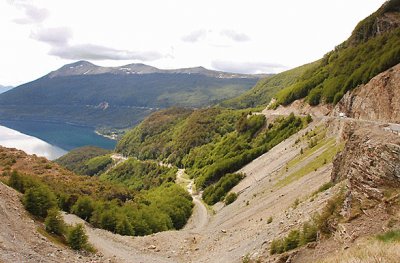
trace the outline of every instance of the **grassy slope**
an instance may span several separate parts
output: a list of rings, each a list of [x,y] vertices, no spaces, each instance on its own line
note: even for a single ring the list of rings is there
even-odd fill
[[[254,107],[262,105],[267,105],[275,94],[279,91],[286,87],[291,85],[302,75],[308,70],[312,69],[318,65],[318,62],[313,62],[278,74],[271,77],[268,77],[261,80],[250,90],[235,98],[230,99],[222,102],[220,106],[235,108],[245,108]]]
[[[316,105],[321,102],[334,103],[338,102],[347,91],[367,82],[375,76],[400,62],[400,28],[400,1],[392,0],[384,4],[379,10],[362,21],[357,25],[349,39],[324,56],[321,60],[261,80],[251,89],[238,97],[224,101],[220,105],[233,108],[240,108],[266,106],[272,97],[276,97],[279,104],[287,105],[298,99],[305,98],[312,105]],[[382,24],[378,30],[378,20],[387,19],[391,19],[384,27],[386,32],[382,32]]]
[[[277,96],[280,104],[286,105],[298,99],[307,98],[308,102],[312,105],[318,104],[322,101],[329,103],[335,103],[339,101],[345,93],[361,84],[367,83],[370,79],[400,62],[400,27],[400,2],[397,0],[391,0],[382,6],[378,11],[359,23],[353,32],[352,36],[345,42],[338,46],[332,51],[326,54],[317,67],[304,73],[295,83],[280,91]],[[385,32],[378,33],[378,20],[387,15],[390,14],[391,18],[392,27],[387,28]]]

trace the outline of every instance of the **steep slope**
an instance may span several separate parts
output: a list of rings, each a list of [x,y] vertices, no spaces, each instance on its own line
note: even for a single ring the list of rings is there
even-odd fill
[[[384,3],[382,7],[357,25],[349,39],[337,46],[332,51],[327,53],[322,59],[315,62],[306,67],[301,67],[278,75],[272,78],[260,81],[254,88],[239,97],[227,101],[226,106],[235,107],[234,102],[238,107],[247,106],[255,107],[268,104],[269,98],[273,97],[277,99],[276,103],[270,106],[273,108],[280,104],[285,106],[299,99],[303,99],[312,106],[322,103],[335,104],[341,99],[346,92],[366,83],[378,74],[400,63],[400,22],[400,0],[391,0]],[[286,80],[274,86],[275,78]]]
[[[398,44],[400,41],[400,2],[397,0],[390,0],[383,4],[383,6],[373,14],[359,23],[348,40],[338,46],[332,51],[326,54],[321,61],[319,66],[312,70],[305,73],[297,82],[278,93],[278,103],[286,105],[298,99],[306,98],[311,105],[316,105],[321,102],[336,103],[341,99],[346,92],[353,89],[359,85],[367,83],[370,79],[400,62],[400,47]]]
[[[400,97],[396,94],[400,94],[400,64],[399,64],[373,78],[371,81],[364,85],[361,85],[352,91],[347,92],[335,107],[332,114],[338,116],[341,111],[349,117],[360,119],[381,121],[385,122],[400,123]]]
[[[262,79],[250,90],[237,97],[221,102],[221,106],[235,108],[247,108],[261,106],[266,106],[274,96],[278,92],[284,88],[291,85],[297,81],[305,72],[314,68],[318,66],[319,62],[313,62],[278,74],[273,76]]]
[[[13,189],[0,182],[0,219],[2,226],[0,233],[0,262],[44,262],[48,263],[57,262],[107,262],[109,261],[105,259],[97,256],[85,256],[75,252],[61,245],[53,243],[49,240],[40,234],[37,229],[42,226],[31,219],[19,200],[21,196]]]
[[[59,164],[65,168],[78,174],[85,175],[93,175],[90,165],[89,161],[97,157],[105,156],[112,153],[111,151],[103,149],[98,147],[90,146],[76,148],[66,154],[55,160],[55,162]],[[110,161],[112,159],[109,157]],[[107,163],[105,166],[109,165]]]
[[[119,67],[100,67],[85,61],[80,61],[75,63],[66,65],[58,70],[29,83],[24,84],[6,93],[0,95],[0,114],[2,119],[14,119],[65,122],[69,122],[94,127],[127,127],[132,126],[141,120],[155,108],[163,108],[173,106],[195,107],[206,106],[226,98],[230,98],[238,95],[252,87],[258,80],[258,76],[234,74],[208,70],[203,67],[172,70],[162,70],[142,64],[132,64]]]

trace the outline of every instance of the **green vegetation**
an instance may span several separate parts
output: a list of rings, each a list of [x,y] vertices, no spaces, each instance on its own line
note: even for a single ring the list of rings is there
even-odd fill
[[[299,179],[311,172],[315,171],[331,162],[336,154],[342,149],[343,145],[337,145],[335,139],[328,139],[322,141],[319,148],[325,146],[325,150],[306,165],[286,176],[281,180],[277,182],[276,187],[282,187],[287,185],[294,181]],[[287,164],[292,166],[300,161],[300,159],[303,160],[307,157],[311,155],[311,153],[317,151],[313,147],[311,152],[306,153],[298,157]]]
[[[304,123],[301,119],[296,117],[293,114],[285,118],[277,119],[274,123],[270,123],[268,127],[264,126],[254,134],[254,130],[250,129],[244,133],[232,132],[226,135],[220,139],[192,150],[183,160],[183,164],[187,167],[188,174],[196,178],[196,185],[199,187],[205,187],[219,180],[223,175],[236,171],[248,163],[269,150],[279,143],[298,131],[303,128]],[[252,116],[248,120],[252,121]]]
[[[57,206],[56,196],[51,192],[49,188],[43,184],[38,184],[26,189],[23,198],[23,203],[27,211],[36,216],[43,218],[47,217],[48,210]]]
[[[151,188],[159,186],[165,182],[173,182],[175,179],[177,169],[159,165],[153,161],[140,161],[133,158],[129,158],[129,159],[121,163],[115,167],[111,169],[106,173],[100,176],[101,179],[107,181],[115,183],[119,183],[127,187],[132,190],[147,190]]]
[[[377,235],[377,237],[376,238],[381,241],[384,242],[388,243],[389,242],[400,242],[400,230],[396,229],[398,230],[390,230],[382,234]]]
[[[236,185],[240,182],[240,180],[244,178],[244,174],[238,174],[234,173],[236,174],[227,174],[220,178],[218,182],[205,188],[205,189],[202,196],[204,201],[209,205],[212,205],[224,199],[224,198],[229,191],[230,190]]]
[[[176,108],[172,108],[154,113],[139,125],[127,133],[118,144],[116,150],[126,155],[134,156],[139,159],[157,159],[164,162],[174,164],[179,167],[185,167],[188,174],[191,178],[195,178],[196,186],[203,189],[211,185],[205,192],[206,203],[213,204],[223,199],[226,193],[230,189],[222,191],[220,186],[214,187],[216,183],[225,175],[236,171],[246,164],[256,158],[301,129],[307,124],[306,120],[296,117],[292,114],[285,118],[279,118],[268,124],[264,115],[254,115],[248,110],[231,110],[219,108],[208,108],[194,111]],[[129,182],[126,175],[120,182],[130,185],[131,189],[142,189],[135,187],[139,184]],[[115,181],[115,179],[110,177],[112,170],[100,177],[108,180]],[[158,181],[164,176],[157,174]],[[119,176],[127,173],[117,171]],[[125,170],[133,171],[133,167]]]
[[[230,193],[226,196],[224,201],[225,205],[228,205],[232,203],[237,199],[238,195],[236,193],[232,192]]]
[[[267,220],[267,224],[268,224],[272,223],[273,219],[273,218],[271,215]]]
[[[278,91],[282,90],[282,89],[295,83],[298,78],[304,74],[308,70],[315,68],[319,64],[316,62],[308,64],[277,74],[273,76],[262,79],[250,90],[235,98],[224,101],[221,104],[221,106],[233,108],[247,108],[256,107],[262,105],[266,106]]]
[[[59,208],[53,208],[48,210],[47,216],[45,219],[45,230],[49,233],[61,236],[65,233],[66,227],[65,223],[58,209]]]
[[[278,254],[295,249],[299,247],[308,243],[316,241],[319,233],[322,235],[329,236],[336,230],[336,226],[341,217],[340,212],[341,208],[343,205],[345,197],[344,191],[341,190],[338,194],[329,200],[327,204],[323,209],[320,214],[316,213],[310,222],[305,222],[303,225],[301,230],[291,230],[286,237],[281,238],[273,240],[270,247],[270,254]]]
[[[126,134],[117,145],[116,151],[140,159],[153,159],[164,160],[169,163],[172,163],[178,166],[182,166],[182,159],[191,149],[208,143],[234,130],[234,126],[241,113],[239,112],[217,108],[202,109],[194,111],[180,108],[173,108],[159,111],[151,115],[139,125]]]
[[[99,173],[105,170],[112,161],[108,154],[110,153],[110,151],[98,147],[90,146],[86,146],[84,147],[76,148],[65,155],[54,161],[69,170],[81,175],[94,175]]]
[[[98,175],[107,170],[111,165],[113,161],[110,155],[105,155],[101,156],[95,157],[89,160],[85,163],[85,168],[86,168],[84,172],[85,174],[90,176],[94,175]]]
[[[326,54],[317,67],[308,70],[293,84],[280,91],[277,95],[278,103],[286,105],[298,99],[306,97],[308,102],[312,105],[316,105],[321,102],[332,103],[337,103],[343,96],[348,91],[353,89],[359,85],[367,83],[370,79],[400,62],[400,31],[399,27],[377,35],[376,20],[386,12],[394,8],[388,9],[383,8],[378,11],[363,21],[357,26],[349,40],[335,48],[335,50]],[[396,1],[391,0],[391,5]]]
[[[96,226],[122,235],[145,235],[171,229],[179,229],[183,227],[191,214],[193,205],[191,196],[181,187],[172,183],[165,182],[158,186],[153,186],[150,190],[138,192],[123,192],[117,190],[125,187],[110,186],[113,198],[107,194],[99,195],[96,189],[107,189],[109,183],[96,180],[92,177],[81,177],[70,174],[68,180],[75,183],[66,187],[60,187],[61,179],[59,184],[54,184],[49,180],[44,180],[40,177],[23,175],[15,171],[9,176],[9,185],[24,193],[23,203],[28,211],[41,218],[47,217],[46,221],[48,225],[49,232],[57,232],[58,216],[54,210],[58,206],[68,212],[74,213]],[[86,187],[86,183],[91,183],[91,191],[82,192]],[[76,179],[83,179],[82,182]]]
[[[250,90],[235,98],[227,100],[221,103],[222,106],[234,108],[245,108],[261,106],[266,106],[272,98],[277,98],[277,103],[270,107],[274,108],[280,104],[287,105],[296,100],[304,98],[311,105],[317,105],[322,102],[331,103],[337,103],[345,93],[361,84],[367,83],[370,79],[400,62],[400,29],[398,28],[400,17],[399,13],[400,7],[398,0],[392,0],[385,3],[379,10],[362,21],[357,25],[349,39],[317,61],[261,80]],[[387,18],[382,19],[388,12],[392,12],[390,18],[396,21],[387,22],[390,26],[380,26],[378,20],[386,20]]]
[[[334,186],[334,183],[331,181],[328,182],[324,184],[315,191],[311,196],[316,196],[316,195],[329,189]]]
[[[149,74],[107,74],[64,76],[56,76],[46,76],[20,86],[6,93],[0,94],[0,108],[2,118],[11,120],[19,116],[25,120],[48,120],[94,127],[102,127],[123,128],[135,126],[155,109],[174,106],[189,107],[204,107],[239,95],[248,90],[255,85],[258,79],[253,77],[221,78],[217,76],[207,76],[203,74],[167,74],[163,73]],[[32,97],[41,97],[40,103],[32,103]]]
[[[75,250],[81,250],[87,248],[88,244],[88,238],[86,234],[85,233],[84,228],[82,224],[77,224],[76,226],[72,227],[71,228],[68,232],[67,237],[67,241],[70,247]]]

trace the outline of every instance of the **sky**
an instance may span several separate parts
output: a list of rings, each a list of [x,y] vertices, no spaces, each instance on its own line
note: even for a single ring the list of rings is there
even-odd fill
[[[81,60],[86,60],[101,66],[119,66],[134,63],[142,63],[164,69],[202,66],[210,69],[240,73],[276,73],[317,60],[337,45],[347,39],[358,22],[379,8],[386,0],[302,0],[201,0],[77,0],[0,0],[0,32],[1,36],[0,61],[0,84],[16,86],[38,78],[66,64]]]

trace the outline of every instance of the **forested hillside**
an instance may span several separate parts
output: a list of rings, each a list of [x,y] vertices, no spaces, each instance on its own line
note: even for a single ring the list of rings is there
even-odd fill
[[[336,104],[346,92],[366,83],[376,75],[400,63],[400,0],[389,0],[380,9],[359,23],[348,40],[337,46],[332,51],[327,53],[322,59],[315,62],[277,75],[271,78],[263,79],[252,89],[238,97],[227,101],[221,104],[233,107],[254,107],[267,104],[272,97],[278,98],[275,106],[280,104],[287,105],[298,99],[305,98],[310,105],[317,105],[322,102]]]
[[[93,127],[107,127],[122,128],[134,126],[150,113],[157,109],[167,108],[172,106],[193,107],[201,107],[211,105],[225,99],[237,96],[249,89],[258,81],[259,76],[235,74],[209,70],[200,67],[196,68],[169,70],[161,70],[141,64],[135,64],[112,68],[100,67],[85,61],[81,61],[69,64],[34,81],[21,85],[6,93],[0,95],[0,118],[11,120],[26,120],[47,121],[76,124]]]
[[[174,164],[179,167],[185,168],[190,177],[195,179],[196,186],[205,190],[203,197],[207,203],[212,204],[222,199],[229,190],[242,179],[243,175],[231,174],[267,151],[304,127],[311,121],[310,117],[301,119],[293,115],[267,120],[264,115],[253,115],[250,110],[233,110],[221,108],[211,108],[188,111],[184,109],[172,108],[152,114],[138,126],[126,134],[117,145],[116,151],[128,156],[132,156],[141,160],[152,159]]]
[[[319,61],[308,64],[283,72],[270,77],[259,80],[257,84],[250,90],[237,97],[221,102],[221,106],[233,108],[248,108],[262,106],[266,106],[270,101],[276,94],[278,92],[284,88],[293,84],[297,81],[299,77],[303,75],[307,71],[319,66]]]
[[[57,163],[69,170],[81,175],[93,175],[98,173],[104,170],[112,161],[110,155],[111,151],[102,148],[91,146],[87,146],[78,148],[72,150],[55,161]]]
[[[125,181],[120,181],[121,177],[115,177],[114,174],[126,166],[118,166],[102,179],[96,176],[80,176],[64,169],[58,165],[43,158],[27,155],[21,151],[0,147],[0,166],[1,180],[17,190],[24,194],[24,203],[28,211],[34,215],[44,219],[47,215],[47,209],[54,208],[75,214],[97,227],[109,230],[122,235],[144,235],[171,229],[179,229],[185,224],[191,214],[192,207],[191,196],[181,187],[173,183],[175,172],[173,168],[162,167],[157,170],[152,170],[156,165],[144,163],[133,163],[136,169],[130,170],[132,165],[128,167],[127,174],[120,173],[121,176],[125,176]],[[153,177],[147,177],[147,172],[152,172]],[[130,182],[135,182],[134,187],[128,187]]]

